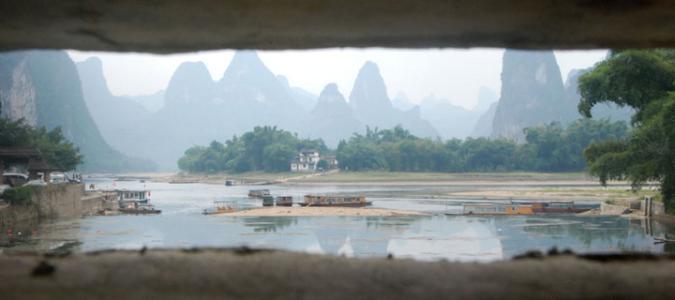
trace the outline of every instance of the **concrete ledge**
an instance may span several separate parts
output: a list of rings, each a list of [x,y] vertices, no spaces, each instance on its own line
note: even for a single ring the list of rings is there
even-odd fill
[[[675,289],[675,260],[666,257],[642,256],[591,256],[580,258],[570,255],[542,258],[531,258],[485,264],[440,262],[430,263],[391,259],[354,259],[273,251],[240,250],[186,250],[115,251],[47,258],[33,255],[0,255],[0,289],[3,299],[173,299],[186,298],[213,299],[234,298],[267,299],[437,299],[445,298],[504,299],[669,299]]]
[[[0,1],[0,50],[27,48],[72,48],[86,50],[173,52],[229,48],[247,48],[270,49],[338,47],[500,47],[533,48],[606,48],[675,47],[675,1],[637,0],[608,1],[596,0],[521,0],[517,1],[487,0],[464,1],[460,0],[375,0],[371,1],[349,0],[238,0],[234,1],[200,0],[191,1],[121,0],[114,1],[100,0],[71,1],[53,0]]]

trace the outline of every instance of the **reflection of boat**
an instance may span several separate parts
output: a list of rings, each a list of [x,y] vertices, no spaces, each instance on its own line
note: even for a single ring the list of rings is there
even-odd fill
[[[293,197],[291,196],[277,196],[275,200],[276,206],[292,206],[293,204]]]
[[[263,202],[263,206],[273,206],[274,204],[274,197],[270,195],[264,195],[263,197],[262,195]]]
[[[224,201],[214,201],[215,210],[210,210],[204,209],[203,214],[206,215],[218,214],[225,213],[234,212],[235,210],[228,202]]]
[[[250,197],[257,198],[263,198],[263,196],[267,196],[270,195],[270,191],[267,189],[258,189],[256,190],[249,190],[248,196]]]
[[[304,195],[304,202],[298,203],[302,206],[311,206],[324,207],[328,206],[343,207],[362,207],[373,204],[371,202],[366,200],[365,196],[342,196],[320,195]]]

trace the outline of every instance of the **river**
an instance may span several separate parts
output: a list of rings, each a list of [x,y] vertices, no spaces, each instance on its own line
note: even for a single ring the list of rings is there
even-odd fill
[[[382,257],[389,256],[422,260],[489,261],[507,259],[530,250],[569,249],[577,253],[626,251],[675,252],[673,247],[656,243],[653,237],[674,236],[675,228],[655,221],[635,220],[614,216],[539,215],[527,216],[474,216],[446,215],[459,209],[457,200],[443,199],[442,194],[456,187],[393,186],[353,186],[299,185],[265,186],[274,194],[292,195],[296,200],[306,193],[330,193],[363,194],[373,201],[373,207],[412,210],[427,212],[429,216],[401,217],[234,217],[200,214],[204,209],[211,208],[216,200],[230,201],[242,209],[261,206],[261,200],[249,199],[246,195],[249,189],[261,187],[196,184],[177,184],[130,181],[97,180],[86,183],[94,183],[99,188],[143,188],[151,191],[151,203],[163,212],[159,215],[134,215],[98,216],[24,226],[23,232],[13,229],[11,240],[4,231],[0,251],[9,253],[30,251],[43,253],[57,250],[88,251],[107,249],[133,249],[161,247],[175,248],[244,246],[357,257]]]

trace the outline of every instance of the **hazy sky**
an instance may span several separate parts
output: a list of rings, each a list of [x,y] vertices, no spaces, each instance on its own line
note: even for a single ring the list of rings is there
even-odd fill
[[[405,93],[411,101],[417,103],[423,98],[431,94],[467,108],[472,108],[475,104],[479,88],[484,85],[499,93],[500,85],[501,61],[504,49],[389,49],[375,48],[361,49],[346,48],[338,49],[271,51],[258,51],[260,58],[273,73],[287,76],[291,85],[303,88],[317,95],[327,83],[336,82],[340,90],[347,99],[358,71],[367,60],[377,63],[387,86],[390,97],[394,97],[400,92]],[[105,77],[113,94],[118,95],[129,95],[150,94],[166,87],[173,73],[180,63],[186,61],[203,61],[207,66],[214,80],[220,80],[234,53],[232,50],[222,50],[181,54],[165,55],[130,53],[114,53],[67,51],[76,62],[95,56],[102,58]],[[570,69],[585,68],[606,57],[606,49],[595,51],[555,51],[564,81]]]

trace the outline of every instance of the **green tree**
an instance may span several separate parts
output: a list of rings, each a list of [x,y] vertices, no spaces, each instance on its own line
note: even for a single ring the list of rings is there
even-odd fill
[[[5,147],[20,147],[33,148],[37,149],[48,164],[53,167],[60,170],[74,170],[78,165],[82,163],[83,157],[80,153],[78,148],[64,137],[59,126],[49,131],[43,127],[39,128],[34,128],[24,123],[23,120],[11,121],[4,119],[0,119],[0,146]]]
[[[675,52],[671,50],[630,50],[616,53],[596,66],[594,70],[581,77],[579,86],[582,97],[578,110],[584,115],[590,117],[592,108],[595,104],[603,102],[613,102],[623,106],[627,105],[637,110],[632,120],[634,129],[626,139],[607,141],[593,144],[583,152],[589,164],[589,171],[600,178],[602,185],[612,179],[629,179],[636,188],[649,181],[656,181],[660,183],[661,191],[664,201],[669,209],[673,209],[673,197],[675,193],[675,132],[675,98],[673,94],[675,78]]]
[[[263,152],[263,165],[265,170],[275,172],[290,171],[290,162],[296,154],[297,152],[292,148],[288,145],[282,144],[272,144],[267,146],[266,146]]]

